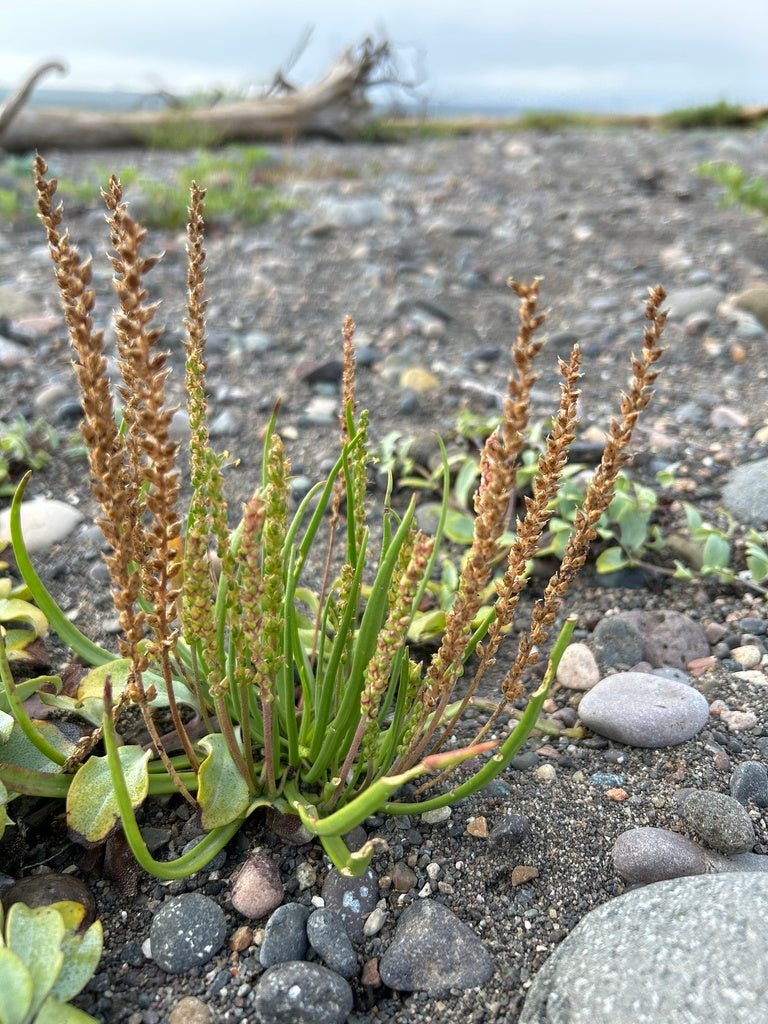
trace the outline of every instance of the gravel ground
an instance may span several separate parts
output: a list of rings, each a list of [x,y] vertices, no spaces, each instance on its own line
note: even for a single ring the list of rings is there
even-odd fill
[[[515,303],[505,279],[541,277],[550,337],[536,394],[535,417],[548,415],[557,396],[552,352],[563,354],[577,337],[586,353],[581,430],[603,429],[627,378],[627,353],[639,347],[647,286],[664,283],[672,307],[662,379],[638,435],[637,477],[650,483],[661,464],[677,463],[678,490],[665,513],[673,517],[681,495],[708,512],[716,506],[726,471],[765,452],[756,434],[766,423],[767,334],[744,335],[727,309],[674,316],[675,296],[706,287],[728,296],[768,276],[768,240],[759,218],[715,207],[717,188],[692,172],[703,159],[737,160],[754,175],[768,173],[768,133],[694,133],[682,135],[631,132],[488,136],[371,147],[311,143],[273,148],[274,176],[293,207],[257,228],[224,223],[209,232],[210,385],[217,410],[227,413],[220,440],[241,462],[230,474],[232,507],[244,499],[258,476],[260,430],[276,398],[282,398],[280,421],[296,475],[314,478],[334,450],[336,428],[324,424],[323,387],[308,385],[305,371],[338,358],[340,324],[348,311],[358,322],[358,344],[373,355],[359,373],[359,402],[370,409],[373,438],[398,430],[421,437],[449,428],[461,406],[487,412],[505,379],[507,346],[515,331]],[[529,744],[525,761],[438,826],[398,819],[369,823],[368,833],[384,836],[390,848],[373,862],[379,877],[391,878],[398,862],[406,861],[418,879],[407,894],[381,889],[389,911],[383,930],[358,948],[361,965],[387,948],[401,911],[432,878],[435,896],[480,934],[494,960],[495,974],[480,990],[430,997],[353,984],[357,1003],[349,1021],[514,1022],[535,971],[587,911],[625,890],[609,856],[615,837],[632,826],[657,825],[684,831],[675,792],[687,786],[727,790],[728,770],[737,760],[768,757],[768,689],[734,684],[727,668],[719,667],[695,682],[707,696],[757,713],[760,725],[749,733],[714,737],[709,727],[682,746],[640,751],[597,740]],[[256,819],[231,843],[224,868],[177,884],[140,877],[136,894],[129,896],[109,877],[90,879],[105,930],[105,954],[95,980],[76,1002],[106,1024],[161,1024],[182,996],[200,996],[218,1022],[247,1021],[259,970],[255,946],[237,954],[224,947],[206,966],[170,977],[141,954],[151,915],[170,892],[199,891],[214,896],[226,911],[229,935],[244,922],[229,903],[229,879],[255,845],[276,855],[288,898],[309,903],[328,867],[317,846],[288,847]],[[40,228],[23,223],[0,229],[0,313],[16,340],[27,331],[26,355],[5,364],[4,413],[46,411],[62,425],[73,415],[69,359]],[[747,591],[714,583],[682,584],[655,574],[643,587],[611,586],[588,572],[567,604],[579,617],[578,636],[587,642],[596,623],[611,611],[633,608],[674,609],[734,633],[741,616],[763,616],[763,603]],[[42,573],[81,627],[97,637],[108,635],[112,614],[98,574],[98,541],[89,532],[53,550]],[[69,844],[60,817],[4,840],[5,872],[27,875],[42,863],[59,871],[79,863],[81,852]],[[153,280],[178,370],[184,290],[183,236],[159,230],[150,245],[167,253]],[[178,154],[120,152],[107,154],[45,154],[57,175],[81,182],[95,164],[169,176],[184,160]],[[68,500],[92,512],[83,463],[58,459],[32,480],[28,492]],[[101,214],[82,206],[69,219],[74,240],[94,253],[102,321],[110,315],[109,270],[101,259],[107,240]],[[490,829],[511,814],[526,814],[532,826],[522,845],[507,850],[466,831],[473,818],[484,817]],[[185,809],[173,803],[147,811],[146,821],[183,838]],[[588,776],[619,770],[629,799],[613,801]],[[426,368],[437,385],[423,391],[408,389],[402,371]],[[300,891],[295,868],[309,862],[317,871],[317,886]],[[535,867],[538,876],[515,886],[510,876],[518,866]],[[572,697],[561,689],[552,699],[563,707]]]

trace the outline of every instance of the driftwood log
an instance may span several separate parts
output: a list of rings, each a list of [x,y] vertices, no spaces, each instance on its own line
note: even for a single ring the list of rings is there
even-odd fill
[[[168,110],[141,110],[118,112],[22,108],[39,76],[59,65],[51,63],[39,67],[0,111],[0,148],[10,152],[24,152],[34,149],[75,149],[143,146],[165,132],[182,131],[221,143],[271,140],[313,135],[343,140],[357,136],[371,119],[371,106],[366,92],[371,86],[396,81],[387,75],[390,68],[390,49],[387,43],[375,44],[367,38],[359,47],[346,50],[320,80],[305,88],[293,88],[280,77],[273,81],[270,93],[253,99]]]

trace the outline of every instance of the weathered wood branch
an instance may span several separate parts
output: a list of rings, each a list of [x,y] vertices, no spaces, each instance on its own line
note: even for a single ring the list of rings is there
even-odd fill
[[[149,140],[165,130],[170,134],[175,127],[220,142],[271,140],[313,134],[342,140],[356,136],[371,116],[367,90],[373,83],[380,84],[388,66],[390,53],[388,43],[375,44],[367,38],[358,48],[346,50],[319,81],[307,87],[235,102],[220,103],[212,107],[192,107],[179,110],[110,112],[75,110],[27,109],[19,112],[0,132],[0,148],[14,152],[55,148],[76,149],[146,145]]]
[[[8,127],[27,101],[38,81],[50,71],[57,71],[63,74],[68,69],[60,61],[48,61],[41,64],[33,70],[15,93],[11,95],[0,110],[0,137]]]

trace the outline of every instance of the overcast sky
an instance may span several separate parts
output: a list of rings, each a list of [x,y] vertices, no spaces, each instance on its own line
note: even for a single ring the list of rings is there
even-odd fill
[[[151,90],[161,87],[177,92],[217,85],[238,86],[269,80],[275,70],[285,66],[305,30],[313,29],[310,43],[290,75],[301,85],[319,76],[342,50],[369,35],[388,38],[396,47],[405,73],[425,78],[420,94],[433,102],[516,108],[552,107],[625,111],[652,111],[724,100],[746,103],[768,103],[768,0],[729,0],[725,5],[699,0],[433,0],[280,0],[132,0],[118,5],[99,0],[0,0],[0,86],[12,86],[41,59],[59,57],[68,64],[69,74],[58,82],[71,88]]]

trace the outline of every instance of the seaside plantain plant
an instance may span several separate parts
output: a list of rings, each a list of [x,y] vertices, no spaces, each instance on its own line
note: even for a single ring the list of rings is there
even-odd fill
[[[128,214],[115,176],[104,192],[112,241],[121,409],[115,410],[101,331],[93,326],[91,271],[60,227],[62,212],[42,158],[34,160],[39,207],[63,300],[84,407],[83,432],[121,633],[116,652],[99,647],[67,620],[30,563],[21,528],[22,482],[12,504],[11,526],[15,559],[31,593],[57,635],[91,667],[74,695],[40,693],[45,703],[77,714],[94,728],[75,745],[29,718],[9,672],[2,672],[6,698],[30,761],[15,764],[0,745],[0,780],[8,791],[65,797],[69,829],[91,843],[102,841],[120,825],[140,865],[161,878],[177,878],[197,871],[215,855],[256,809],[269,806],[300,817],[342,872],[362,872],[378,846],[373,839],[351,854],[341,837],[374,812],[416,813],[454,803],[488,783],[506,767],[534,727],[575,622],[567,617],[554,642],[546,671],[522,712],[512,706],[523,695],[527,673],[548,642],[568,588],[584,564],[597,522],[608,506],[638,417],[650,399],[665,318],[661,286],[650,292],[641,355],[632,359],[632,378],[563,552],[562,562],[545,587],[499,686],[498,702],[475,696],[482,677],[493,666],[528,581],[527,565],[542,540],[574,436],[580,371],[578,346],[562,368],[560,403],[492,600],[478,620],[514,489],[516,468],[530,412],[534,359],[541,350],[538,284],[511,284],[521,303],[502,421],[482,446],[473,535],[438,649],[426,665],[411,658],[406,637],[433,573],[448,510],[449,470],[444,453],[441,512],[433,538],[419,529],[415,498],[398,514],[387,497],[378,528],[371,531],[366,503],[367,415],[355,406],[354,323],[344,321],[340,453],[330,473],[289,513],[289,464],[273,416],[265,433],[261,481],[233,530],[227,521],[222,455],[213,452],[206,423],[203,190],[193,183],[189,210],[186,339],[186,386],[190,428],[191,504],[183,520],[179,508],[178,446],[168,433],[173,411],[165,401],[166,363],[144,281],[157,259],[141,254],[146,232]],[[198,812],[206,835],[194,850],[169,863],[152,858],[142,838],[135,813],[148,796],[177,792]],[[123,742],[120,731],[128,705],[139,709],[148,733],[145,746]],[[465,747],[457,748],[462,713],[472,705],[488,714]],[[173,725],[162,737],[156,716],[161,707]],[[317,589],[306,584],[309,567],[323,574]],[[471,758],[459,782],[448,773]],[[403,787],[428,773],[415,790]],[[503,738],[485,740],[493,726]]]

